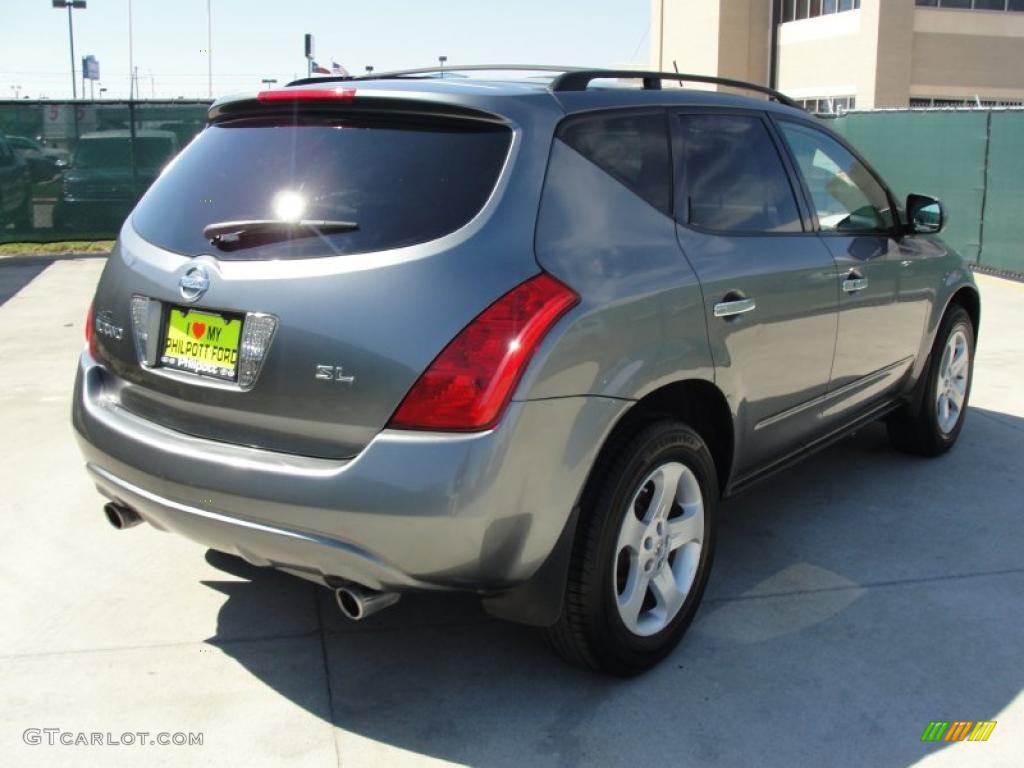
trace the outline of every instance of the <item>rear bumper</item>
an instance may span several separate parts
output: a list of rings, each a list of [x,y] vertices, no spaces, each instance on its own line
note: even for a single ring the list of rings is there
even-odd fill
[[[194,437],[139,419],[105,394],[104,377],[111,375],[85,352],[80,361],[73,405],[73,421],[89,473],[103,495],[130,506],[155,527],[181,534],[211,548],[240,555],[254,564],[273,566],[328,585],[346,580],[374,589],[461,589],[492,593],[526,581],[547,558],[563,529],[606,434],[631,403],[608,398],[582,397],[512,403],[498,428],[490,432],[462,435],[382,431],[352,460],[329,460],[288,455]]]

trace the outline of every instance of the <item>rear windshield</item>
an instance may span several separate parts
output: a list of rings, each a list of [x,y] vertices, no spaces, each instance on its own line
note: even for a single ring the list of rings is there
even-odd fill
[[[453,232],[474,217],[484,205],[494,187],[508,151],[512,133],[507,128],[465,120],[433,121],[429,124],[379,120],[337,120],[279,124],[251,119],[209,126],[183,152],[140,201],[131,221],[140,235],[153,244],[183,254],[213,253],[219,258],[244,259],[296,258],[374,251],[425,242]],[[221,253],[202,235],[205,226],[222,222],[284,219],[354,222],[358,228],[262,244]]]
[[[131,167],[131,139],[127,137],[81,139],[76,148],[73,163],[75,168],[94,168]],[[136,164],[140,167],[157,168],[170,159],[173,152],[173,144],[169,138],[155,137],[135,137]]]

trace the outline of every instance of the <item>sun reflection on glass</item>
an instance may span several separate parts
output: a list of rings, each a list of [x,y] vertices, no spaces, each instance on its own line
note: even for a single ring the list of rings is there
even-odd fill
[[[273,205],[274,212],[277,218],[287,221],[297,221],[302,218],[306,207],[306,202],[303,196],[299,192],[288,190],[284,190],[277,194],[274,200]]]

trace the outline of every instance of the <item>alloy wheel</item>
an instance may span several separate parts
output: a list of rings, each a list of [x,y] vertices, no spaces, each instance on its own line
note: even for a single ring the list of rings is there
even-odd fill
[[[697,477],[685,464],[669,462],[659,466],[647,475],[632,497],[620,528],[616,545],[612,587],[619,615],[628,630],[638,636],[654,635],[668,626],[680,611],[694,583],[704,541],[704,503]]]

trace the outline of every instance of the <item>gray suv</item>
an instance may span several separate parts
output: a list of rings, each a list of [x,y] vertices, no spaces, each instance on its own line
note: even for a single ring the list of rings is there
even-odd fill
[[[978,292],[963,260],[938,238],[944,215],[938,200],[911,194],[904,208],[853,148],[778,92],[754,85],[672,73],[595,70],[487,72],[409,71],[368,78],[322,78],[213,104],[206,129],[160,176],[126,222],[96,290],[77,376],[72,417],[89,473],[108,503],[104,513],[118,529],[141,522],[328,586],[345,614],[358,620],[392,604],[403,591],[472,591],[495,616],[545,628],[553,649],[570,661],[621,675],[649,668],[670,652],[694,617],[712,565],[719,501],[874,420],[884,418],[896,449],[934,457],[955,443],[966,413],[980,310]],[[758,98],[679,87],[692,80],[749,90]]]

